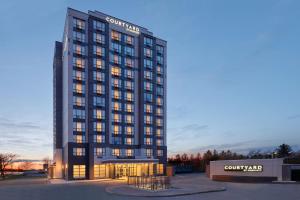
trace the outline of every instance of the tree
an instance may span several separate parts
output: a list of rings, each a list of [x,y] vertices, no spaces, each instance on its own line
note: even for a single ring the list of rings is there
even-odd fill
[[[3,179],[5,178],[5,171],[7,166],[13,163],[17,156],[16,154],[8,153],[0,153],[0,173],[2,174],[0,174]]]
[[[291,156],[292,150],[292,148],[287,144],[282,144],[276,149],[277,157],[281,158],[286,157],[288,157],[290,154]]]
[[[20,168],[23,170],[31,170],[33,165],[33,163],[29,161],[25,161],[21,164]]]

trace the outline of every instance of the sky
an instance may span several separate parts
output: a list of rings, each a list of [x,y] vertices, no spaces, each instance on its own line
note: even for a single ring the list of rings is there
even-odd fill
[[[21,1],[11,0],[1,2],[0,11],[0,61],[0,152],[14,152],[24,159],[41,159],[46,156],[52,156],[52,68],[54,41],[62,39],[63,29],[67,6],[82,11],[97,10],[147,28],[157,36],[168,41],[168,54],[167,131],[168,155],[185,152],[189,153],[202,152],[208,149],[224,150],[229,149],[243,153],[253,149],[267,150],[283,143],[287,143],[300,150],[300,36],[300,0],[253,0],[249,1],[231,0],[99,0],[73,1],[53,0],[49,1],[31,0]]]

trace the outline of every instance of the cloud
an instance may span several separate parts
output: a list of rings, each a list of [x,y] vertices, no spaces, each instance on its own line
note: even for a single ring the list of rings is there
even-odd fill
[[[189,138],[192,138],[198,135],[203,134],[206,129],[208,129],[208,125],[202,125],[194,123],[192,124],[184,125],[184,126],[177,128],[172,128],[168,129],[169,137],[172,141],[179,141],[177,140],[183,139],[185,140]]]
[[[299,119],[300,118],[300,114],[296,114],[296,115],[289,116],[288,119],[290,120]]]
[[[30,122],[19,122],[13,121],[9,119],[1,117],[0,118],[0,127],[3,128],[12,128],[29,129],[41,129],[41,127]]]

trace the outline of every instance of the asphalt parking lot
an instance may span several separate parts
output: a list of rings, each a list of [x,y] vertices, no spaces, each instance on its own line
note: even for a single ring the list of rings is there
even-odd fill
[[[80,183],[64,184],[50,184],[42,178],[40,182],[35,179],[33,183],[29,180],[7,184],[1,180],[0,185],[0,199],[3,200],[82,200],[99,199],[108,200],[149,199],[149,197],[137,197],[121,196],[107,193],[104,189],[108,186],[122,184],[122,183],[113,181]],[[226,191],[183,196],[171,197],[151,197],[151,199],[174,199],[194,200],[198,199],[205,200],[264,200],[268,199],[277,200],[296,200],[300,199],[300,184],[255,184],[233,183],[215,182],[211,181],[202,174],[189,174],[185,175],[179,175],[174,178],[174,181],[178,181],[182,183],[189,183],[205,185],[213,185],[226,187]]]

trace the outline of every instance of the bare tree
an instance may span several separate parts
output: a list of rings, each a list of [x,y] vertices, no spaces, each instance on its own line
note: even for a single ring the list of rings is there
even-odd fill
[[[1,176],[4,180],[5,176],[5,171],[7,166],[13,163],[17,156],[16,154],[8,153],[0,153],[0,170]]]
[[[23,170],[28,170],[32,169],[33,163],[34,162],[26,161],[22,163],[21,168]]]

